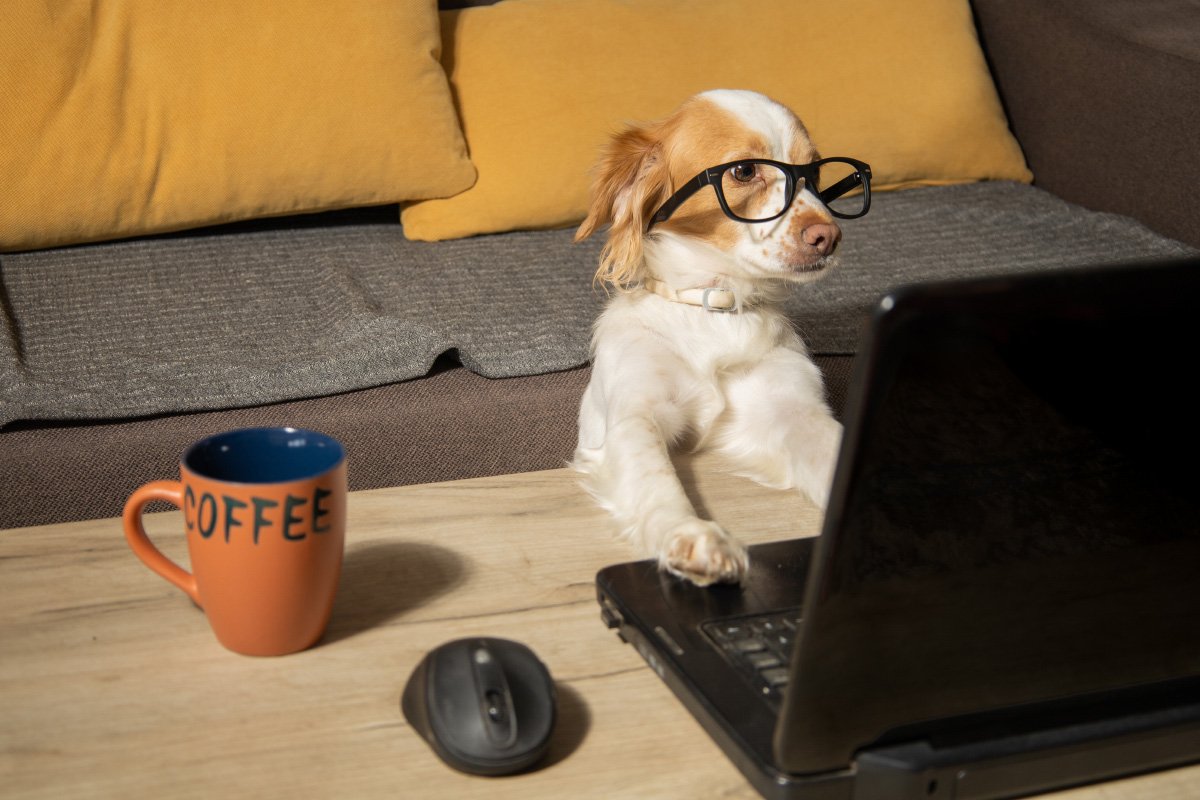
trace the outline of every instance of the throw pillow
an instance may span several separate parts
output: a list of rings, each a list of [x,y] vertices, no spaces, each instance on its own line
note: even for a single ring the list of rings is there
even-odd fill
[[[401,213],[407,237],[434,240],[521,228],[549,228],[576,224],[584,215],[591,167],[606,139],[628,122],[660,119],[691,94],[714,88],[756,89],[789,106],[803,119],[822,154],[852,156],[871,163],[877,190],[993,179],[1032,180],[1018,145],[1012,136],[979,45],[967,0],[504,0],[496,5],[443,12],[443,56],[478,180],[472,188],[453,197],[410,204]]]
[[[376,1],[273,0],[127,0],[119,3],[19,0],[5,7],[0,44],[0,250],[27,249],[180,229],[241,219],[454,195],[475,180],[440,61],[440,32],[435,0]]]

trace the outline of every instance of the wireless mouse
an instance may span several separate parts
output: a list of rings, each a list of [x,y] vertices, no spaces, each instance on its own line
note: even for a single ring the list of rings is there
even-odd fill
[[[442,760],[457,770],[477,775],[492,776],[514,773],[532,765],[546,752],[556,719],[556,691],[548,669],[527,646],[511,640],[483,637],[454,640],[438,647],[427,654],[412,673],[402,695],[401,706],[406,719]]]

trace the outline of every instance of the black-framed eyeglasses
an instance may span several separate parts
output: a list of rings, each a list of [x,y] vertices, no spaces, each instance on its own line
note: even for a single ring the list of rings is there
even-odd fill
[[[852,219],[865,215],[870,207],[870,190],[871,168],[867,163],[852,158],[834,157],[799,165],[789,164],[768,159],[744,159],[708,168],[691,179],[670,197],[651,217],[647,230],[667,220],[687,199],[707,185],[712,185],[725,216],[740,222],[759,223],[774,220],[785,214],[799,191],[808,188],[837,218]]]

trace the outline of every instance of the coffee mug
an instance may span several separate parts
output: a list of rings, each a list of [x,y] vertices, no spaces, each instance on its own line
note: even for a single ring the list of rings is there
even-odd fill
[[[337,440],[316,432],[291,428],[250,428],[217,434],[193,444],[180,463],[180,480],[155,481],[138,488],[126,502],[123,521],[126,539],[133,552],[152,570],[184,591],[205,612],[216,638],[229,650],[248,655],[283,655],[308,648],[320,638],[329,620],[339,579],[344,548],[347,485],[344,450]],[[191,567],[190,573],[163,555],[147,537],[142,522],[143,507],[152,500],[166,501],[182,509]]]

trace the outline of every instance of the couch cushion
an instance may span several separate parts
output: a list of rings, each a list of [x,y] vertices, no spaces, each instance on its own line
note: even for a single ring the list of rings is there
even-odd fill
[[[189,445],[207,435],[242,427],[296,426],[320,431],[338,439],[347,449],[350,487],[352,491],[563,467],[574,450],[578,404],[589,375],[587,368],[494,382],[460,368],[438,369],[427,378],[326,397],[247,408],[92,424],[23,424],[0,431],[0,470],[4,500],[0,504],[0,529],[75,520],[120,516],[125,499],[141,484],[178,475],[180,458]]]
[[[1200,2],[1188,0],[973,0],[988,55],[1013,125],[1040,186],[1064,198],[1097,209],[1135,216],[1163,234],[1200,246],[1200,219],[1192,192],[1200,171],[1197,131],[1200,127]]]
[[[600,241],[572,244],[570,231],[522,232],[434,243],[408,241],[387,209],[369,216],[341,215],[318,224],[262,225],[0,256],[0,312],[6,316],[0,339],[0,423],[20,418],[106,418],[240,406],[328,394],[422,376],[440,353],[455,350],[465,366],[486,377],[508,377],[563,370],[587,361],[590,327],[605,298],[592,282]],[[990,182],[880,194],[867,217],[845,223],[840,267],[822,281],[796,289],[787,308],[815,353],[854,353],[866,312],[881,292],[901,282],[1190,255],[1193,249],[1155,234],[1128,218],[1085,211],[1034,187],[1008,182]]]
[[[0,169],[0,249],[14,250],[172,230],[245,218],[448,195],[468,187],[474,178],[440,61],[440,33],[434,0],[395,3],[302,1],[293,3],[192,2],[185,0],[99,4],[78,0],[50,4],[24,1],[6,6],[0,32],[0,119],[3,123]]]
[[[712,88],[756,89],[793,108],[805,122],[822,154],[858,157],[872,164],[878,188],[951,183],[987,178],[1029,180],[1023,157],[1009,130],[977,41],[967,0],[874,0],[802,2],[791,0],[508,0],[493,6],[443,13],[444,59],[479,180],[473,188],[452,198],[416,203],[402,212],[407,232],[412,239],[437,240],[485,232],[563,226],[583,219],[590,170],[606,138],[631,120],[647,121],[665,116],[690,95]]]

